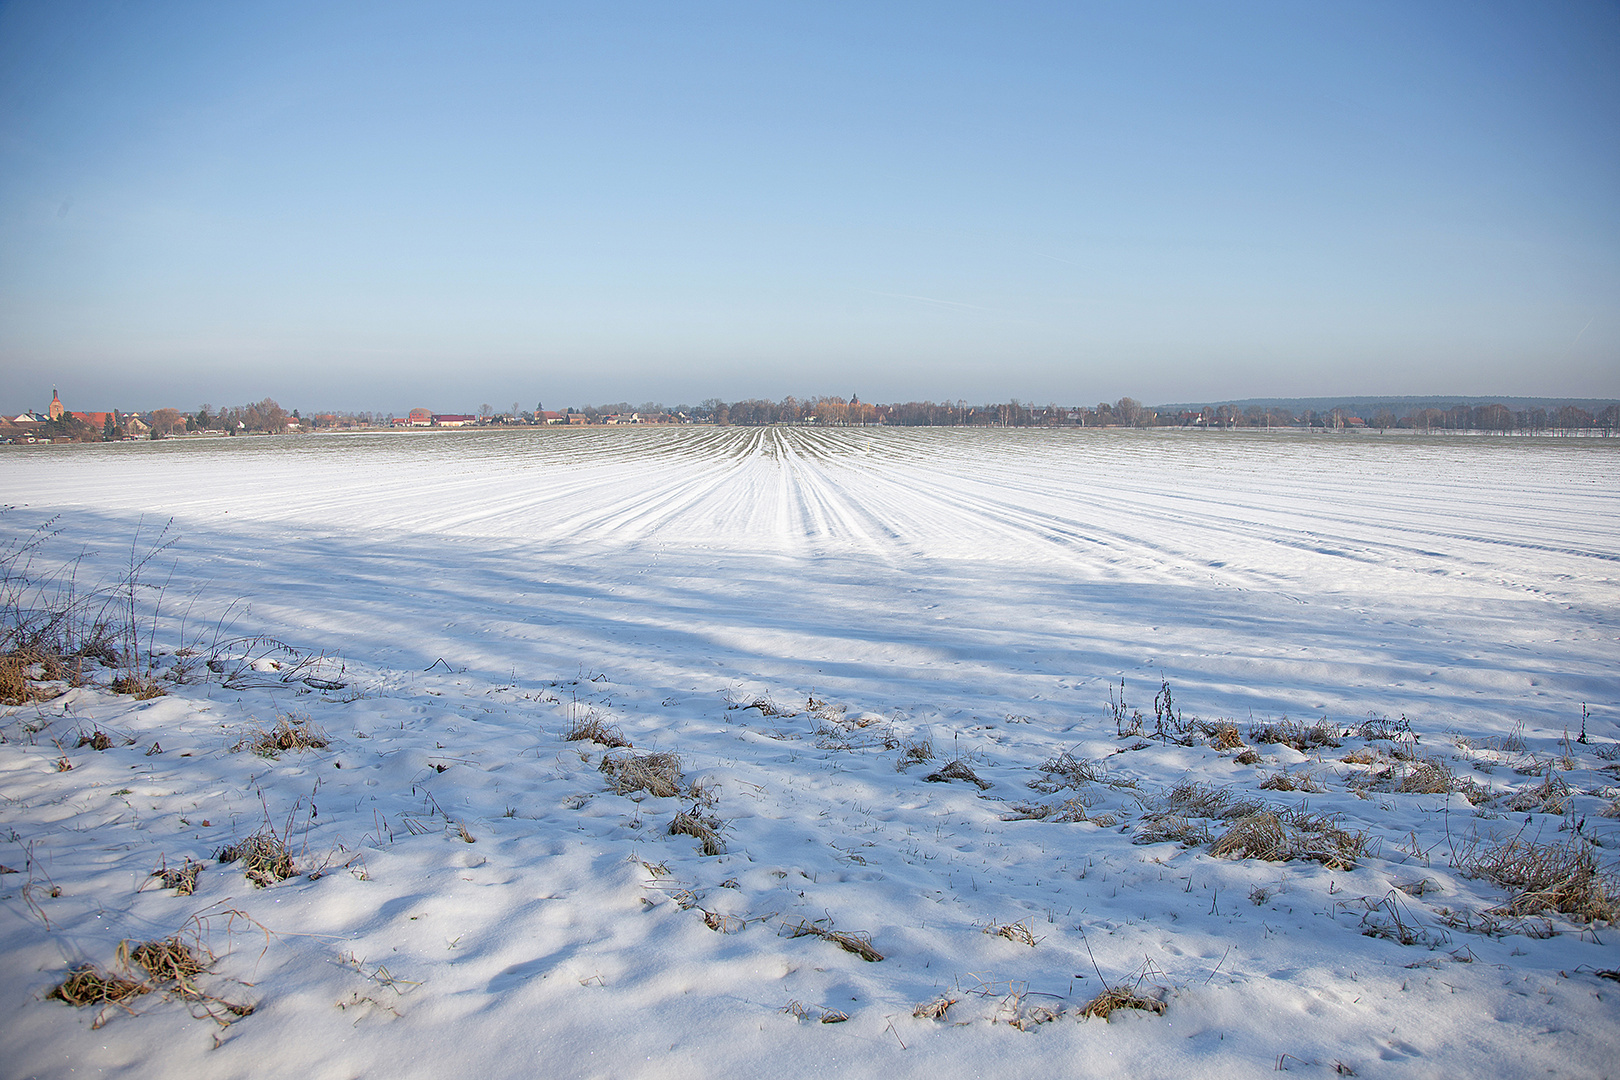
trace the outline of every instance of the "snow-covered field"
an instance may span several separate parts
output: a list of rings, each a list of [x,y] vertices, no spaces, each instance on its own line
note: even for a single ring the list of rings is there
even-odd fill
[[[32,573],[75,560],[77,583],[115,582],[173,523],[136,596],[170,694],[141,702],[90,684],[0,716],[0,944],[0,1076],[190,1077],[1251,1076],[1275,1070],[1379,1076],[1604,1076],[1620,1066],[1619,930],[1556,912],[1503,911],[1519,890],[1469,870],[1506,840],[1591,850],[1609,871],[1620,848],[1620,472],[1616,441],[1136,432],[594,429],[9,448],[0,453],[0,533],[14,540],[57,518]],[[227,1027],[192,1017],[209,1003],[155,992],[97,1012],[45,998],[74,966],[116,967],[119,942],[160,939],[191,927],[220,958],[198,988],[257,1010]],[[218,851],[267,829],[289,844],[298,875],[260,889]],[[619,794],[601,764],[652,751],[680,756],[680,795]],[[281,718],[326,732],[327,747],[263,756],[234,745]],[[1308,856],[1272,862],[1227,838],[1269,828]],[[1082,1016],[1105,988],[1125,988],[1166,1007]],[[669,827],[682,810],[718,826],[719,855]],[[622,731],[632,750],[564,738],[590,720]],[[150,875],[190,859],[204,864],[188,897]],[[1166,730],[1154,706],[1166,685],[1174,698]]]

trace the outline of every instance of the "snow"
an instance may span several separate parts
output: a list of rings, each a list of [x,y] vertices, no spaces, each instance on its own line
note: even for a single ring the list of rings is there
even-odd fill
[[[169,528],[137,596],[160,667],[191,669],[167,696],[141,702],[94,685],[0,712],[0,863],[0,1021],[5,1076],[741,1076],[1252,1075],[1275,1070],[1393,1076],[1606,1076],[1619,1046],[1616,931],[1555,916],[1487,936],[1456,925],[1511,895],[1460,867],[1476,840],[1593,838],[1612,868],[1620,687],[1620,445],[1608,440],[1155,432],[570,429],[18,448],[0,456],[0,531],[14,539],[57,517],[36,571],[77,560],[76,580],[113,582]],[[1331,814],[1372,843],[1353,868],[1213,856],[1207,843],[1141,842],[1172,786],[1191,779],[1276,808]],[[154,993],[104,1016],[44,998],[74,965],[112,966],[119,942],[172,935],[196,915],[220,959],[204,985],[258,1009],[225,1029]],[[563,739],[576,719],[618,726],[637,752],[672,751],[713,801],[612,793],[602,746]],[[1238,764],[1234,750],[1119,734],[1109,706],[1121,683],[1152,736],[1154,694],[1167,683],[1185,719],[1231,720],[1262,764]],[[1360,737],[1368,716],[1409,721],[1418,753],[1473,781],[1477,798],[1363,788],[1399,746]],[[300,876],[258,889],[215,852],[268,826],[290,842]],[[308,721],[331,745],[269,758],[233,746],[281,716]],[[1337,749],[1256,742],[1251,727],[1284,719],[1354,731]],[[1574,792],[1562,814],[1508,809],[1551,763]],[[1105,985],[1133,986],[1167,1008],[1080,1018]],[[1043,793],[1040,766],[1065,753],[1095,763],[1100,780]],[[693,805],[722,822],[719,857],[667,826]],[[195,896],[176,896],[150,874],[202,859]],[[878,963],[795,929],[869,933]],[[1008,820],[1080,795],[1088,821]],[[990,787],[924,778],[957,757]],[[940,995],[960,999],[937,1021],[912,1012]],[[1261,789],[1283,770],[1321,791]],[[1364,934],[1399,918],[1415,944]],[[74,744],[95,729],[114,736],[107,751]],[[1036,945],[986,932],[1021,923]],[[899,768],[922,739],[935,758]],[[1370,745],[1379,765],[1340,760]],[[1213,839],[1230,822],[1192,817]]]

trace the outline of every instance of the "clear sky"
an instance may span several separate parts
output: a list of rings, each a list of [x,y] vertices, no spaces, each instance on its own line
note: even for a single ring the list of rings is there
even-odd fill
[[[272,396],[291,409],[473,408],[858,392],[864,400],[1178,401],[1266,396],[1433,393],[1620,396],[1620,12],[1616,3],[880,3],[99,3],[41,0],[0,6],[0,408],[44,407],[54,382],[74,409],[218,406]]]

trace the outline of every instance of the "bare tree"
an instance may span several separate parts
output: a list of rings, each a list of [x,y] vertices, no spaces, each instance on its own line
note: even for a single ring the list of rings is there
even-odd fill
[[[162,408],[153,411],[151,415],[151,426],[154,434],[165,435],[172,433],[182,422],[181,415],[177,409],[171,408]]]

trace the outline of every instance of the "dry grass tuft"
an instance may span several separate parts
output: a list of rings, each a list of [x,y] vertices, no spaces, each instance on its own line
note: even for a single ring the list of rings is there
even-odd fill
[[[1261,782],[1259,786],[1262,790],[1299,791],[1318,793],[1325,790],[1313,774],[1307,772],[1296,774],[1281,770]]]
[[[922,738],[911,741],[904,741],[900,743],[901,754],[896,763],[896,770],[902,772],[912,765],[922,763],[933,759],[935,755],[935,749],[930,739]]]
[[[190,944],[179,934],[166,939],[143,942],[132,947],[129,941],[120,942],[117,952],[117,964],[127,972],[143,971],[145,978],[132,978],[106,973],[91,964],[81,965],[46,995],[74,1006],[104,1006],[91,1027],[98,1030],[106,1020],[106,1007],[115,1005],[134,1016],[127,1000],[159,989],[181,997],[197,1018],[209,1018],[224,1027],[254,1012],[256,1006],[228,1001],[200,989],[195,982],[213,964],[215,957],[199,939]]]
[[[262,757],[274,758],[284,751],[322,749],[330,745],[330,740],[325,733],[315,728],[307,717],[282,716],[269,729],[259,728],[242,737],[232,748],[233,753],[248,750]]]
[[[110,736],[97,728],[92,734],[81,734],[75,748],[81,748],[87,746],[96,751],[104,751],[111,748],[114,744]]]
[[[1076,823],[1088,821],[1087,806],[1095,800],[1084,795],[1076,795],[1058,805],[1020,802],[1011,804],[1009,812],[1001,816],[1003,821],[1035,820],[1050,821],[1056,823]]]
[[[147,700],[166,695],[167,691],[156,679],[127,673],[114,678],[109,684],[109,688],[113,693],[130,695],[139,700]]]
[[[834,929],[829,919],[812,922],[802,920],[790,928],[792,937],[814,936],[831,942],[869,962],[883,961],[884,957],[871,943],[870,935],[863,931],[849,932]]]
[[[849,1015],[844,1012],[815,1005],[807,1005],[796,1000],[791,1000],[779,1011],[800,1020],[813,1019],[822,1024],[840,1023],[849,1020]]]
[[[1139,995],[1122,987],[1116,987],[1107,990],[1088,1003],[1079,1015],[1083,1017],[1096,1017],[1107,1021],[1113,1012],[1123,1009],[1131,1009],[1147,1011],[1156,1014],[1163,1014],[1166,1010],[1166,1004],[1160,1000]]]
[[[1102,779],[1102,775],[1096,764],[1087,759],[1075,757],[1066,751],[1043,763],[1038,770],[1043,774],[1039,779],[1030,781],[1028,787],[1046,794],[1053,794],[1065,788],[1077,788]]]
[[[1402,899],[1392,889],[1381,901],[1375,902],[1363,896],[1359,901],[1366,908],[1361,921],[1362,934],[1391,941],[1403,946],[1421,946],[1436,948],[1448,943],[1451,938],[1443,931],[1422,926]]]
[[[1365,747],[1345,755],[1340,759],[1343,763],[1363,765],[1375,765],[1379,760],[1378,754],[1369,748]]]
[[[1540,785],[1516,793],[1508,803],[1508,809],[1519,812],[1536,812],[1554,814],[1564,814],[1573,791],[1567,783],[1550,772]]]
[[[1197,845],[1208,843],[1210,839],[1208,828],[1203,822],[1175,812],[1157,812],[1145,816],[1131,840],[1134,845],[1175,842],[1187,845]]]
[[[1247,765],[1258,765],[1262,760],[1261,755],[1251,747],[1236,755],[1233,760],[1237,763]]]
[[[1220,817],[1232,800],[1229,792],[1213,785],[1187,781],[1182,781],[1173,786],[1165,800],[1165,809],[1194,817]]]
[[[916,1005],[912,1014],[915,1018],[938,1020],[943,1019],[950,1008],[961,999],[942,995],[930,1001]]]
[[[284,842],[271,831],[267,830],[217,851],[216,857],[220,863],[241,862],[247,878],[259,887],[266,887],[296,874],[293,860]]]
[[[1457,788],[1457,782],[1448,765],[1438,760],[1429,759],[1418,762],[1410,768],[1395,787],[1395,792],[1425,794],[1448,794]]]
[[[146,973],[145,985],[175,994],[187,1003],[194,1017],[211,1019],[222,1026],[228,1026],[237,1019],[253,1014],[256,1007],[251,1004],[233,1002],[202,990],[195,981],[208,971],[217,958],[203,942],[201,934],[207,923],[193,919],[194,929],[160,940],[152,940],[133,945],[127,940],[120,943],[117,953],[118,963],[127,970],[138,969]]]
[[[609,748],[628,749],[633,746],[617,726],[605,723],[597,716],[591,715],[583,718],[576,719],[564,737],[565,741],[591,741]]]
[[[924,777],[927,782],[943,783],[952,780],[963,780],[975,784],[982,790],[988,790],[993,784],[982,779],[961,759],[957,758]]]
[[[1027,945],[1032,948],[1037,945],[1037,940],[1027,919],[1015,923],[1001,925],[993,924],[983,928],[983,934],[998,936],[1013,942]]]
[[[705,909],[702,913],[704,923],[710,929],[721,934],[729,934],[741,931],[746,926],[746,920],[738,916],[710,911]]]
[[[0,704],[16,706],[41,699],[45,696],[28,676],[29,670],[39,661],[31,651],[18,650],[0,657]]]
[[[724,854],[725,846],[719,835],[720,821],[701,814],[695,810],[691,812],[683,811],[677,812],[669,827],[669,835],[687,835],[699,840],[704,856],[715,856]]]
[[[1210,745],[1218,750],[1227,750],[1236,749],[1244,745],[1242,738],[1236,726],[1229,723],[1217,723],[1209,736]]]
[[[614,754],[606,756],[599,766],[599,771],[607,775],[616,794],[625,795],[644,790],[656,797],[677,797],[682,793],[683,777],[679,755],[669,752],[641,754]]]
[[[174,981],[185,987],[206,970],[213,958],[201,959],[191,946],[177,936],[157,941],[147,941],[129,949],[129,942],[120,943],[119,958],[121,963],[142,968],[152,979]]]
[[[187,857],[181,867],[171,869],[165,865],[152,872],[151,876],[160,878],[162,887],[174,889],[177,895],[186,896],[194,893],[198,876],[204,865]]]
[[[46,995],[48,999],[59,1000],[76,1007],[118,1005],[133,1015],[133,1011],[124,1003],[130,999],[151,992],[153,988],[148,982],[125,978],[103,972],[92,964],[85,964],[73,970],[64,981],[51,989]],[[93,1022],[93,1028],[99,1028],[104,1021],[104,1015]]]
[[[1249,739],[1250,743],[1283,744],[1302,752],[1318,747],[1339,747],[1341,738],[1340,730],[1324,718],[1309,726],[1284,718],[1276,723],[1258,723],[1250,726]]]
[[[1253,858],[1268,861],[1311,860],[1332,869],[1351,870],[1368,849],[1369,840],[1365,833],[1352,833],[1338,827],[1337,818],[1298,811],[1280,813],[1268,811],[1252,814],[1239,819],[1210,849],[1212,856],[1224,858]]]
[[[1084,796],[1076,796],[1067,800],[1057,808],[1057,813],[1049,819],[1056,823],[1077,823],[1089,820],[1087,812],[1087,801]],[[1098,824],[1103,823],[1099,819]]]
[[[1460,869],[1517,893],[1508,903],[1492,910],[1491,914],[1521,918],[1550,911],[1568,915],[1577,922],[1612,921],[1620,916],[1620,904],[1616,904],[1614,875],[1600,870],[1592,844],[1574,839],[1564,843],[1540,843],[1516,837],[1508,841],[1468,853],[1459,860]]]

